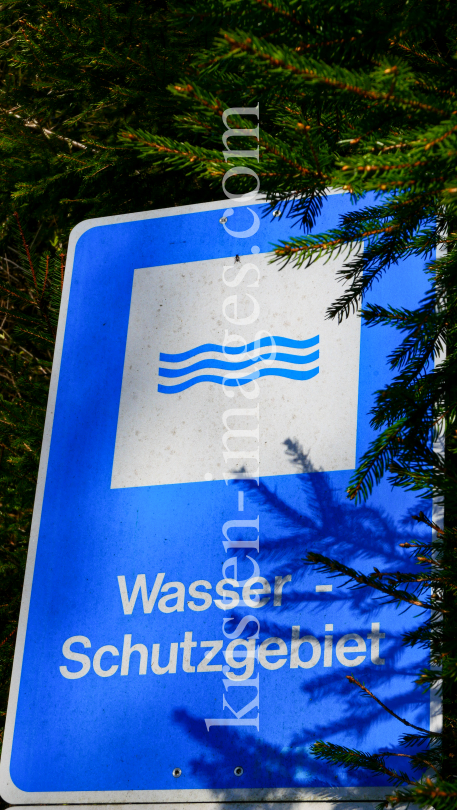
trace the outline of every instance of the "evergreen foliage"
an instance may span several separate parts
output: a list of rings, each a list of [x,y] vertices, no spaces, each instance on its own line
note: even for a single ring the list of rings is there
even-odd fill
[[[184,70],[195,43],[204,44],[200,34],[181,33],[169,24],[166,2],[111,2],[80,0],[74,2],[9,0],[0,7],[1,40],[0,45],[0,378],[0,717],[5,715],[27,547],[41,445],[68,233],[81,219],[196,202],[205,196],[198,183],[178,175],[163,175],[160,168],[148,165],[118,139],[119,129],[140,122],[153,132],[170,133],[176,103],[165,88]]]
[[[329,761],[388,775],[395,789],[387,800],[393,804],[411,799],[421,806],[446,810],[455,806],[457,791],[457,755],[455,682],[457,678],[457,654],[454,621],[457,574],[456,424],[457,186],[457,6],[445,0],[345,0],[335,3],[318,0],[194,0],[193,4],[176,3],[176,27],[197,22],[212,44],[194,58],[191,69],[169,88],[179,103],[176,137],[158,137],[146,127],[127,127],[121,137],[150,164],[203,179],[213,188],[219,190],[226,170],[238,164],[256,171],[270,203],[301,223],[303,234],[275,248],[276,269],[293,262],[304,268],[318,257],[339,254],[346,257],[340,273],[345,289],[328,316],[341,319],[358,307],[367,325],[386,324],[399,331],[400,344],[390,357],[394,381],[376,395],[371,424],[380,432],[355,473],[348,494],[351,499],[365,498],[386,473],[394,484],[445,503],[445,530],[420,513],[416,519],[435,531],[433,542],[407,544],[418,566],[416,574],[374,570],[368,577],[314,551],[307,560],[329,574],[346,577],[355,587],[371,587],[400,606],[419,606],[425,619],[419,630],[404,637],[405,644],[429,647],[431,666],[417,675],[422,687],[440,689],[443,678],[444,726],[442,735],[415,727],[401,738],[401,750],[369,754],[320,741],[314,744],[314,754]],[[410,256],[419,258],[430,283],[430,292],[415,310],[365,304],[365,297],[384,273],[399,274],[398,262]],[[259,156],[222,155],[223,111],[230,107],[253,107],[260,104]],[[341,188],[362,199],[368,191],[378,192],[376,199],[342,218],[338,228],[317,236],[309,234],[329,187]],[[252,177],[240,176],[227,182],[229,191],[241,193],[252,189]],[[254,150],[258,143],[251,137],[231,137],[231,150]],[[419,772],[412,782],[401,767],[395,768],[395,757],[406,757]],[[256,118],[232,116],[230,126],[255,127]],[[365,686],[351,679],[363,697],[380,702]],[[364,249],[348,256],[349,248],[359,245]]]
[[[220,198],[222,178],[229,165],[245,165],[257,172],[272,203],[302,224],[303,235],[276,248],[277,269],[296,261],[304,268],[317,257],[364,243],[364,250],[343,265],[344,292],[330,314],[341,319],[354,307],[360,307],[367,324],[388,323],[400,333],[401,344],[391,358],[396,380],[377,395],[372,421],[380,433],[355,474],[349,495],[363,499],[386,472],[395,484],[445,501],[445,531],[436,525],[434,544],[410,544],[419,568],[414,577],[393,571],[362,574],[315,552],[308,559],[327,573],[344,576],[357,587],[371,587],[400,605],[424,609],[424,625],[404,642],[431,647],[431,668],[417,675],[424,688],[444,686],[445,725],[442,736],[417,728],[406,730],[398,756],[407,757],[418,770],[418,781],[410,784],[406,774],[392,764],[392,751],[369,754],[317,741],[314,746],[316,757],[386,775],[393,781],[392,804],[413,797],[416,804],[448,810],[456,805],[456,643],[452,625],[455,608],[457,527],[455,487],[456,329],[456,146],[457,9],[447,0],[380,0],[344,0],[336,4],[312,0],[196,0],[193,5],[178,2],[172,19],[166,2],[122,2],[12,0],[1,5],[0,198],[0,332],[0,486],[0,708],[4,714],[41,441],[62,276],[64,249],[70,228],[85,218]],[[397,273],[397,262],[411,254],[421,259],[430,279],[430,294],[414,312],[363,304],[365,295],[384,272]],[[224,161],[221,145],[223,111],[232,106],[253,106],[260,104],[260,160],[239,157]],[[316,237],[309,234],[330,185],[362,197],[367,191],[384,192],[375,202],[344,217],[336,230]],[[252,138],[230,140],[231,149],[254,149]],[[238,177],[229,190],[247,191],[252,181]],[[231,118],[232,126],[255,127],[254,118]],[[354,688],[371,701],[377,697],[353,678]]]

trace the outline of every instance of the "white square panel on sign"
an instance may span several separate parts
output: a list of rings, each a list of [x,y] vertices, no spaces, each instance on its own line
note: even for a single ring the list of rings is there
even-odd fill
[[[271,254],[261,255],[203,261],[135,269],[111,484],[112,488],[151,486],[254,476],[286,475],[298,472],[287,452],[286,440],[298,441],[309,458],[310,468],[322,471],[346,470],[355,468],[360,337],[360,318],[353,314],[341,324],[326,318],[326,310],[342,292],[335,274],[342,261],[317,262],[306,270],[290,266],[281,271],[269,262]],[[232,353],[246,343],[248,351]]]

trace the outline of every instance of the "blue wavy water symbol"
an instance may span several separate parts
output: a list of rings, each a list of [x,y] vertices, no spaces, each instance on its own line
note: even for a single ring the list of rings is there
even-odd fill
[[[267,346],[270,351],[242,361],[223,360],[208,358],[178,369],[159,367],[159,376],[167,378],[182,377],[199,370],[208,369],[219,369],[229,371],[236,371],[251,367],[264,360],[268,362],[274,352],[273,363],[285,362],[299,366],[315,362],[319,357],[318,350],[305,355],[276,352],[276,347],[303,349],[311,348],[319,343],[319,335],[310,339],[299,341],[279,336],[267,337],[240,347],[229,347],[211,343],[203,344],[186,352],[174,354],[160,353],[160,361],[174,363],[181,362],[202,353],[217,352],[223,355],[237,355]],[[158,384],[158,392],[166,394],[178,393],[199,383],[208,382],[235,387],[265,376],[278,376],[295,380],[307,380],[319,374],[319,367],[306,370],[295,370],[275,365],[271,367],[253,370],[250,374],[242,377],[224,377],[211,374],[203,374],[174,385]]]
[[[173,378],[187,375],[192,372],[206,368],[210,368],[234,371],[242,370],[258,363],[264,360],[268,361],[271,356],[271,352],[264,355],[258,355],[257,357],[240,362],[234,362],[210,359],[201,361],[178,369],[159,368],[159,376]],[[316,361],[319,357],[319,350],[302,357],[295,355],[283,353],[277,353],[274,360],[298,364],[307,364]]]
[[[299,349],[310,348],[319,343],[319,334],[311,339],[300,341],[277,336],[263,338],[259,341],[253,341],[245,346],[235,347],[226,346],[210,343],[204,344],[186,352],[178,354],[172,354],[160,353],[160,360],[166,362],[180,362],[191,358],[198,354],[209,352],[219,352],[226,355],[235,355],[261,348],[269,347],[274,349],[276,346]]]

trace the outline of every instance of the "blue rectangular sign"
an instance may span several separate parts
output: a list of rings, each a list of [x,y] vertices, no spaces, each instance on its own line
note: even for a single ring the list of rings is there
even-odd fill
[[[399,339],[391,329],[365,327],[355,314],[340,325],[325,318],[327,308],[342,291],[335,277],[342,258],[300,269],[269,264],[271,245],[295,235],[290,217],[268,215],[262,198],[249,203],[222,202],[87,221],[74,228],[70,242],[2,761],[2,796],[10,803],[158,802],[375,798],[385,794],[386,778],[335,768],[313,758],[309,749],[317,738],[370,751],[394,749],[402,728],[397,720],[360,696],[345,676],[355,675],[394,710],[418,726],[431,727],[431,699],[414,685],[415,672],[426,662],[423,651],[403,648],[400,635],[421,621],[413,611],[401,613],[366,590],[354,590],[302,563],[307,551],[316,550],[369,573],[373,567],[408,570],[409,556],[399,545],[419,533],[410,516],[414,498],[381,483],[367,503],[356,507],[344,494],[357,461],[373,437],[368,416],[374,393],[390,379],[386,357]],[[425,278],[413,257],[400,265],[372,291],[373,301],[413,307],[425,292]],[[330,194],[314,230],[333,228],[351,204],[347,194]]]

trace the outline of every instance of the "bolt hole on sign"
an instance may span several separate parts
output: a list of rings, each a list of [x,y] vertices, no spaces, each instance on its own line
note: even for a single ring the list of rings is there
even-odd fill
[[[345,675],[353,675],[411,723],[430,728],[430,697],[415,687],[413,674],[425,663],[423,650],[402,648],[401,635],[422,620],[412,610],[402,614],[367,590],[354,590],[302,563],[307,550],[317,550],[367,572],[375,566],[407,569],[409,559],[398,545],[419,532],[410,519],[413,497],[382,483],[364,505],[349,503],[344,492],[358,460],[373,437],[368,418],[374,393],[389,381],[387,357],[399,336],[385,327],[366,328],[355,313],[339,325],[325,314],[342,290],[336,275],[343,258],[317,262],[307,269],[270,264],[272,245],[293,235],[291,217],[272,215],[261,197],[247,204],[221,202],[86,221],[74,228],[70,242],[2,760],[2,796],[14,804],[206,802],[280,800],[374,800],[384,795],[388,779],[321,763],[309,753],[317,738],[371,752],[397,745],[399,721],[358,697]],[[425,279],[412,257],[379,282],[370,295],[378,302],[411,307],[425,294]],[[332,192],[325,203],[314,232],[334,227],[351,204],[349,196]]]

